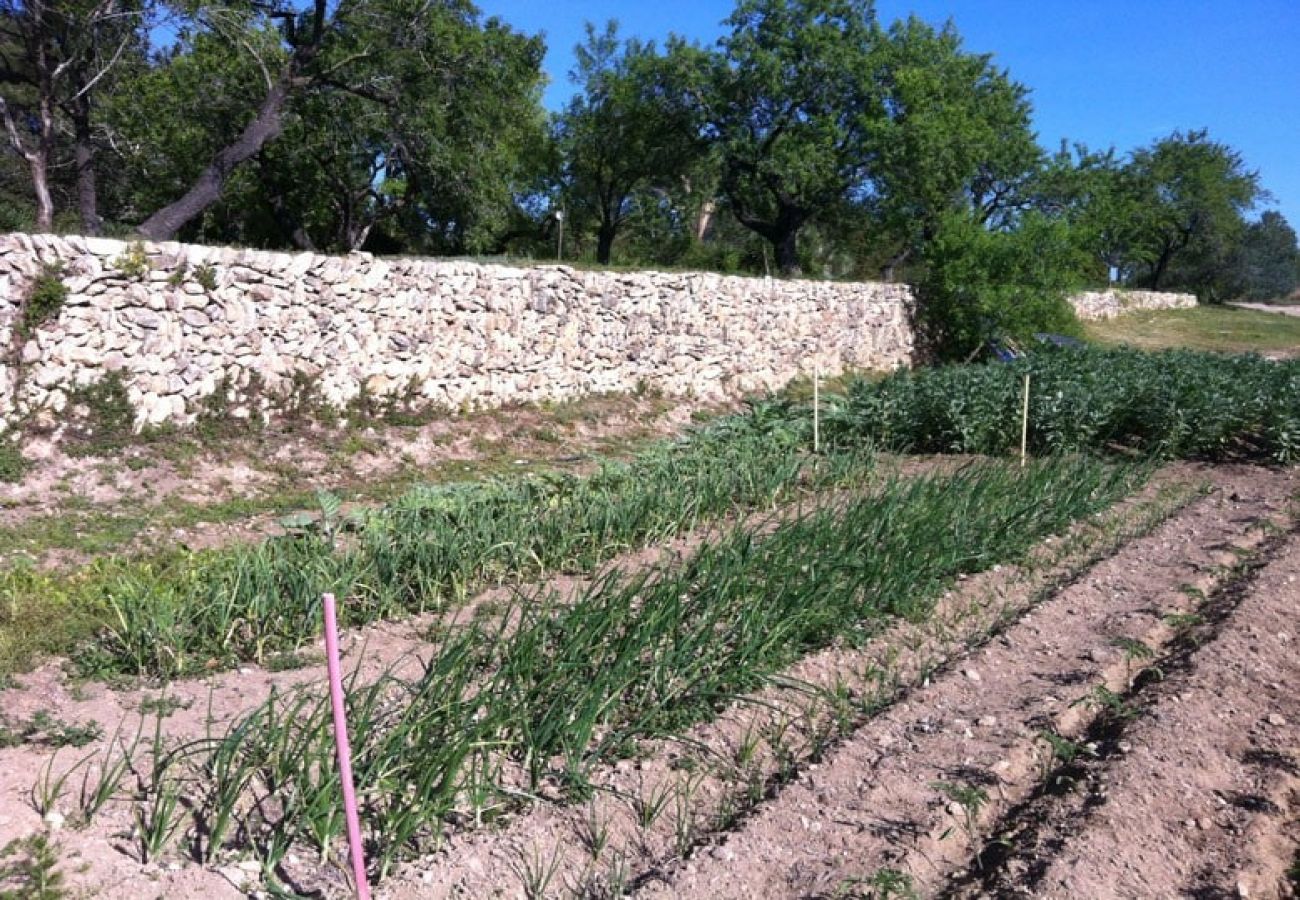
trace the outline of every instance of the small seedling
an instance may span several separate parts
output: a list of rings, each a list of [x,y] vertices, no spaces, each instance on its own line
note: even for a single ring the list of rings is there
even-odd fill
[[[45,834],[40,833],[11,841],[0,851],[0,900],[63,900],[67,895],[63,873],[58,868],[60,847]]]
[[[1125,660],[1126,680],[1130,687],[1134,684],[1134,679],[1142,670],[1134,671],[1134,662],[1147,660],[1155,658],[1155,651],[1142,641],[1128,637],[1120,637],[1111,641],[1112,645],[1122,650]]]
[[[1045,785],[1055,784],[1059,785],[1067,783],[1063,776],[1052,782],[1052,773],[1059,766],[1069,766],[1082,756],[1092,754],[1091,749],[1086,745],[1069,739],[1051,730],[1046,729],[1038,731],[1038,738],[1048,745],[1048,753],[1043,760],[1041,772],[1041,779]]]
[[[578,826],[578,838],[591,857],[593,861],[598,860],[608,843],[610,836],[610,821],[608,817],[601,814],[599,807],[595,802],[588,804],[584,817]]]
[[[517,876],[521,879],[525,900],[544,900],[546,892],[558,871],[562,862],[562,858],[559,845],[554,848],[549,858],[543,858],[541,851],[534,846],[530,851],[519,851],[516,860],[510,865]]]
[[[1135,718],[1139,713],[1137,707],[1125,701],[1122,696],[1103,685],[1097,685],[1086,695],[1073,702],[1071,706],[1087,705],[1102,711],[1113,719],[1123,721]]]
[[[989,801],[987,791],[975,784],[958,784],[946,782],[932,782],[931,787],[941,793],[961,808],[963,815],[962,826],[970,842],[974,846],[979,844],[979,814]]]

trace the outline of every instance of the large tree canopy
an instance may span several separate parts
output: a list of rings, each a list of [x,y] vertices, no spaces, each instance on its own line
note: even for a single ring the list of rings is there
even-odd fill
[[[732,31],[720,41],[703,101],[709,128],[721,157],[721,194],[738,220],[771,243],[779,269],[787,275],[800,271],[797,234],[815,215],[842,200],[866,178],[869,168],[868,137],[884,113],[878,78],[880,32],[871,0],[742,0],[727,22]]]
[[[574,97],[552,114],[541,107],[543,41],[483,15],[467,0],[0,0],[0,227],[127,234],[258,246],[446,254],[554,255],[562,211],[567,258],[630,265],[664,265],[851,278],[905,277],[954,310],[975,293],[959,288],[1015,270],[1022,290],[999,294],[984,287],[962,327],[935,330],[962,344],[991,322],[1018,322],[1012,306],[1053,281],[1020,266],[1038,255],[1068,268],[1067,281],[1193,290],[1205,297],[1284,295],[1295,282],[1295,234],[1278,214],[1254,215],[1266,195],[1238,151],[1199,131],[1181,131],[1130,152],[1075,147],[1047,156],[1032,133],[1030,92],[988,54],[968,51],[953,24],[935,26],[915,17],[882,23],[871,0],[738,0],[716,45],[704,48],[671,35],[660,47],[593,25],[575,54]]]

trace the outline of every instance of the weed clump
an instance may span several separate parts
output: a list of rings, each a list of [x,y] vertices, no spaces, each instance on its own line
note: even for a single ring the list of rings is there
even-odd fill
[[[61,263],[48,263],[43,266],[41,273],[33,280],[22,305],[22,313],[16,327],[17,334],[22,340],[27,340],[43,325],[57,318],[67,300],[68,290],[62,279],[63,268]]]

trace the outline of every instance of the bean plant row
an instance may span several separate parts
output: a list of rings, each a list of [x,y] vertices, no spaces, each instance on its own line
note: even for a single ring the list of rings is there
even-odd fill
[[[505,612],[455,627],[441,636],[415,678],[389,673],[365,685],[353,680],[348,707],[365,832],[375,876],[382,877],[401,859],[435,849],[451,829],[483,822],[531,797],[573,802],[591,795],[594,767],[637,753],[638,742],[683,732],[743,696],[802,656],[836,642],[866,642],[892,617],[924,618],[954,577],[1022,558],[1040,540],[1111,504],[1141,483],[1146,469],[1072,457],[1019,468],[998,463],[976,463],[957,473],[888,481],[831,506],[821,505],[761,526],[738,524],[676,564],[632,571],[605,569],[574,597],[523,589]],[[328,704],[318,690],[275,696],[222,733],[161,754],[149,786],[134,798],[147,809],[181,792],[193,801],[157,833],[189,835],[187,846],[203,861],[233,850],[254,853],[273,874],[291,848],[309,848],[325,861],[339,852],[342,828]]]
[[[385,508],[347,516],[333,497],[322,495],[320,513],[289,535],[251,546],[174,554],[144,563],[106,564],[73,583],[82,605],[102,607],[104,624],[96,641],[75,656],[88,673],[145,675],[166,678],[190,675],[297,649],[319,634],[319,598],[324,591],[348,598],[346,625],[428,611],[457,603],[482,588],[557,573],[587,573],[620,552],[669,539],[733,512],[769,508],[800,493],[863,480],[874,465],[870,452],[847,452],[816,460],[800,448],[797,431],[742,414],[703,429],[681,441],[661,445],[626,463],[607,463],[592,475],[555,474],[416,488]]]
[[[1230,356],[1192,351],[1149,353],[1132,350],[1093,348],[1042,353],[1011,363],[959,365],[899,373],[876,383],[852,382],[844,399],[826,413],[824,430],[829,439],[845,446],[869,440],[884,448],[918,452],[1002,454],[1017,452],[1020,446],[1023,376],[1030,375],[1029,450],[1038,453],[1121,451],[1163,458],[1252,458],[1287,464],[1300,460],[1300,360],[1274,361],[1251,355]]]

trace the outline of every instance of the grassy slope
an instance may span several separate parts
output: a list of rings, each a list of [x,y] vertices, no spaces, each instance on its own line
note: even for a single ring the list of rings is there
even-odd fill
[[[1188,310],[1136,312],[1107,321],[1085,323],[1085,330],[1091,339],[1106,345],[1128,345],[1143,349],[1185,348],[1210,351],[1300,354],[1300,317],[1222,306],[1203,306]]]

